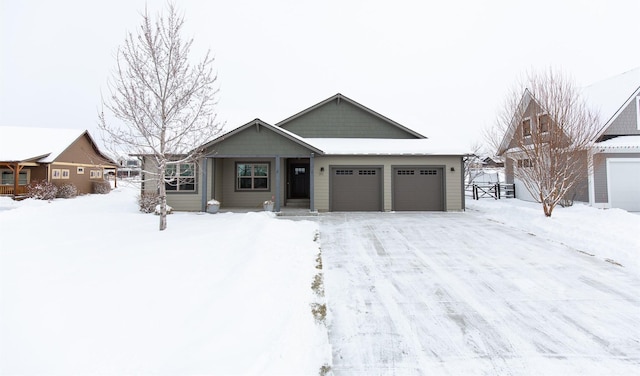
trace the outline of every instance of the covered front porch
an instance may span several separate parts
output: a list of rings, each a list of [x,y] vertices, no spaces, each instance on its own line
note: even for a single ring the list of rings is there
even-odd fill
[[[314,191],[313,187],[314,163],[314,153],[303,155],[207,155],[203,161],[203,168],[202,205],[206,208],[206,202],[214,198],[221,203],[221,211],[256,211],[263,210],[264,201],[273,201],[273,211],[280,213],[285,212],[298,215],[305,212],[314,212]]]
[[[33,162],[24,162],[2,161],[0,164],[0,196],[10,196],[14,198],[18,198],[27,195],[27,187],[31,180],[33,168],[38,166],[38,164]]]

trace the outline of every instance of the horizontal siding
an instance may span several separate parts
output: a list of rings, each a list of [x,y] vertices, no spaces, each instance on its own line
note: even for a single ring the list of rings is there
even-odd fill
[[[226,208],[250,208],[261,209],[264,201],[269,200],[276,195],[276,180],[275,158],[229,158],[217,163],[222,166],[222,171],[215,174],[222,181],[216,183],[216,187],[221,187],[221,194],[220,198],[216,197],[221,203],[221,207]],[[268,191],[236,191],[235,186],[236,175],[235,166],[236,162],[266,162],[270,163],[270,183]],[[286,167],[286,158],[280,158],[280,187],[281,191],[280,198],[281,206],[284,202]]]
[[[351,157],[337,156],[315,157],[315,208],[319,211],[329,211],[329,187],[330,167],[343,166],[378,166],[382,168],[384,177],[383,186],[383,203],[385,211],[392,211],[392,166],[427,166],[442,167],[444,171],[445,191],[445,211],[456,211],[463,210],[463,201],[461,165],[461,158],[457,156],[422,156],[418,157],[390,156],[355,156]],[[453,167],[456,171],[449,171]]]
[[[640,158],[640,153],[603,153],[594,155],[593,167],[594,171],[594,203],[607,204],[609,203],[607,183],[607,159],[624,158]]]
[[[634,98],[610,125],[604,133],[604,135],[612,136],[615,135],[640,135],[640,131],[637,124],[638,118],[637,107],[636,109],[637,102]],[[609,119],[602,119],[603,121],[607,121]]]

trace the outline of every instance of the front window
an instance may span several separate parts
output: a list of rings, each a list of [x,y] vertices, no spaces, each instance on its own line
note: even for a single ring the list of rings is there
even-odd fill
[[[167,166],[165,170],[165,188],[167,191],[180,192],[194,192],[196,189],[196,182],[195,178],[196,172],[196,168],[195,163],[182,163],[178,164],[172,164]]]
[[[247,163],[241,162],[236,164],[237,183],[236,186],[237,190],[269,190],[269,163]]]
[[[1,185],[14,185],[14,174],[12,171],[8,170],[3,170],[0,175],[1,175]],[[18,180],[18,184],[21,185],[27,185],[28,183],[28,175],[27,171],[22,171],[19,173]]]

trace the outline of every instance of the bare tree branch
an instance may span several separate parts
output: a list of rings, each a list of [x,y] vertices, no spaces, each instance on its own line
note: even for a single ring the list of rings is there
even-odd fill
[[[181,35],[185,18],[179,15],[174,5],[169,3],[166,15],[161,13],[153,21],[145,7],[140,27],[136,33],[128,33],[123,45],[117,50],[116,68],[108,84],[109,93],[108,100],[102,99],[102,110],[99,114],[99,126],[109,150],[115,154],[141,155],[153,165],[144,171],[157,185],[161,209],[160,220],[160,230],[166,229],[166,185],[175,184],[178,178],[174,170],[167,167],[196,162],[202,157],[199,146],[205,141],[212,139],[219,133],[221,128],[216,118],[215,105],[218,92],[213,67],[214,60],[209,50],[200,62],[194,65],[189,64],[189,55],[194,39],[184,40]],[[107,122],[105,107],[118,122]]]
[[[500,155],[504,154],[513,164],[514,176],[520,180],[535,200],[541,203],[546,216],[550,216],[555,206],[580,184],[587,179],[590,160],[587,155],[600,125],[598,114],[592,110],[580,96],[580,91],[567,76],[551,69],[545,71],[529,73],[524,83],[519,85],[509,96],[495,128],[487,132],[489,139]],[[500,131],[503,135],[500,143],[495,142]]]

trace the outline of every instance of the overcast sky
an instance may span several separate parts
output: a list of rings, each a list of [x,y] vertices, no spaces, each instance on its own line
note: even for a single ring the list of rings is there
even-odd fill
[[[175,2],[186,18],[186,37],[193,37],[192,62],[198,61],[209,48],[216,57],[220,94],[217,114],[229,130],[256,118],[273,124],[339,92],[392,119],[429,137],[437,144],[466,149],[482,137],[481,129],[493,123],[509,89],[529,69],[559,68],[571,75],[579,85],[586,85],[640,66],[640,0],[434,1],[372,0],[286,1],[225,1],[179,0]],[[107,0],[99,1],[65,0],[0,0],[1,49],[0,54],[0,125],[88,129],[99,140],[96,128],[101,91],[106,92],[106,82],[115,65],[115,52],[127,33],[138,28],[145,2],[153,15],[167,6],[165,0]]]

